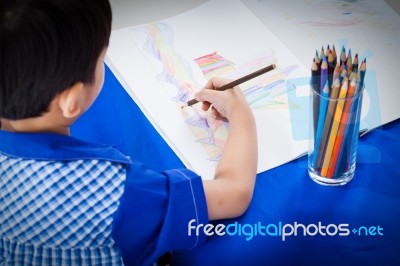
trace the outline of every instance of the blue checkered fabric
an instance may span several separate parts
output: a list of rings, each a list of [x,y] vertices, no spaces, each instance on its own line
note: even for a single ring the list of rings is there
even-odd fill
[[[15,158],[0,153],[0,265],[16,266],[21,265],[123,265],[120,253],[111,236],[113,216],[119,204],[119,199],[122,195],[125,177],[125,169],[124,165],[103,160],[49,161]]]

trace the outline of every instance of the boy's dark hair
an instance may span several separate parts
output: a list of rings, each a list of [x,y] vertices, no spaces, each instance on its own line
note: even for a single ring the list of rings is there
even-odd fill
[[[47,111],[50,104],[54,97],[77,82],[90,83],[94,81],[94,73],[97,61],[103,49],[107,47],[111,30],[111,21],[112,17],[110,4],[108,0],[0,0],[0,117],[13,120],[40,116]]]

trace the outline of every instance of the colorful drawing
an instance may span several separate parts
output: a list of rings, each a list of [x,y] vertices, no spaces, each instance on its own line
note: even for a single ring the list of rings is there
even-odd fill
[[[194,60],[199,66],[207,79],[233,70],[234,68],[234,63],[226,59],[215,52],[208,54],[195,59]]]
[[[279,68],[273,72],[255,79],[249,81],[241,85],[241,87],[246,97],[247,101],[252,109],[277,108],[288,107],[289,103],[286,96],[287,90],[285,81],[287,76],[299,66],[293,65],[281,69]],[[253,70],[259,69],[273,63],[277,63],[277,59],[272,55],[263,56],[252,59],[234,67],[236,65],[216,52],[212,53],[196,59],[194,59],[202,71],[207,79],[217,76],[223,75],[225,77],[232,79],[236,79],[247,74]]]
[[[197,86],[193,77],[190,66],[173,48],[173,36],[171,28],[163,23],[151,23],[146,25],[132,29],[132,31],[139,31],[145,34],[147,39],[144,45],[142,48],[144,53],[154,58],[162,65],[163,69],[161,73],[159,73],[157,77],[160,81],[171,84],[177,89],[171,95],[176,102],[185,102],[192,96],[194,91]]]
[[[194,96],[194,92],[198,90],[199,86],[194,79],[190,63],[177,52],[174,48],[173,37],[173,33],[170,27],[165,23],[159,22],[155,22],[131,29],[131,34],[144,33],[146,39],[143,47],[141,48],[146,56],[156,64],[158,69],[161,64],[162,71],[157,75],[157,79],[162,83],[166,84],[174,90],[168,89],[169,97],[175,102],[177,107],[180,111],[186,123],[193,133],[196,140],[204,147],[207,152],[209,161],[218,161],[227,136],[227,125],[226,121],[215,119],[210,114],[202,112],[200,104],[187,108],[180,109],[180,106]],[[265,75],[241,85],[241,86],[252,109],[273,108],[288,108],[289,104],[286,96],[286,90],[285,79],[288,74],[298,67],[294,65],[283,69],[278,69],[269,75]],[[237,78],[251,71],[276,62],[276,58],[272,55],[269,55],[253,59],[238,65],[220,55],[216,51],[212,53],[193,59],[203,73],[206,79],[219,75],[223,75],[231,79]]]
[[[196,140],[205,148],[209,156],[209,160],[218,161],[226,138],[226,122],[214,119],[208,114],[204,114],[199,105],[196,105],[191,108],[186,108],[182,109],[179,107],[193,97],[195,92],[199,86],[194,79],[189,63],[176,52],[173,48],[173,36],[171,28],[164,23],[156,22],[132,29],[132,31],[139,31],[146,34],[147,38],[145,44],[142,48],[145,54],[157,60],[162,67],[162,72],[156,77],[162,82],[167,83],[176,89],[173,91],[169,91],[171,99],[174,101],[181,112],[183,117],[195,136]]]

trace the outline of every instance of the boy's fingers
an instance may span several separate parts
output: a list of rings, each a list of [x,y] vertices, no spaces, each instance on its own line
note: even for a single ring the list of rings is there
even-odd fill
[[[202,110],[206,111],[209,110],[209,109],[211,105],[209,102],[203,102],[202,105]]]
[[[200,102],[208,102],[212,103],[216,98],[216,96],[218,92],[214,90],[202,89],[204,90],[202,90],[195,94],[195,99]]]
[[[220,115],[218,111],[218,110],[213,107],[212,108],[212,114],[217,117],[218,116]]]
[[[196,93],[194,98],[198,101],[202,103],[202,110],[206,111],[210,108],[211,104],[209,99],[212,99],[212,96],[207,94],[209,93],[208,92],[212,90],[204,90],[204,89]]]
[[[220,87],[227,83],[228,83],[229,80],[223,78],[215,77],[211,79],[210,79],[205,86],[204,89],[215,90],[216,90]]]

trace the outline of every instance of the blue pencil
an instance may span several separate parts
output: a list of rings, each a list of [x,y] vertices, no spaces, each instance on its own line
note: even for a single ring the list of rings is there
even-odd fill
[[[322,90],[320,108],[318,119],[316,136],[315,139],[315,146],[314,144],[315,149],[313,153],[313,163],[314,167],[320,167],[316,164],[318,156],[319,158],[322,154],[324,149],[323,145],[324,146],[321,142],[326,114],[329,98],[328,100],[329,94],[329,86],[328,81],[329,80],[325,79],[325,85]],[[318,99],[313,99],[316,100]]]

